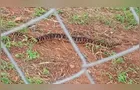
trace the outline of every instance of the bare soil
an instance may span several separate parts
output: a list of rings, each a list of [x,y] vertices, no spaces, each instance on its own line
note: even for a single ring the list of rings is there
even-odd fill
[[[55,40],[51,40],[53,41],[44,41],[43,43],[39,44],[34,44],[32,49],[36,51],[40,54],[39,58],[29,61],[25,61],[21,59],[16,58],[14,54],[21,53],[27,53],[25,52],[28,48],[28,46],[25,46],[21,48],[17,47],[11,47],[10,50],[11,53],[18,64],[27,77],[38,77],[42,79],[44,83],[51,83],[65,78],[71,76],[81,70],[81,68],[82,62],[70,43],[67,43],[60,40],[61,41]],[[138,26],[137,26],[130,30],[125,30],[122,24],[118,23],[116,23],[115,28],[108,25],[106,25],[100,21],[97,20],[93,18],[86,24],[81,25],[69,23],[69,19],[72,15],[76,13],[80,14],[84,12],[88,12],[91,17],[95,15],[98,16],[98,15],[102,16],[102,15],[107,17],[110,18],[112,14],[116,14],[121,12],[113,11],[112,12],[105,8],[64,8],[60,10],[64,11],[62,12],[64,13],[60,14],[70,33],[74,34],[75,33],[79,33],[82,35],[84,35],[93,39],[102,39],[115,42],[119,42],[121,44],[119,45],[118,45],[113,48],[108,48],[102,47],[96,51],[94,52],[90,49],[92,48],[87,48],[85,44],[77,44],[80,50],[86,57],[89,63],[92,62],[96,61],[100,59],[108,56],[103,53],[107,52],[111,53],[112,51],[118,53],[131,47],[138,44],[139,43],[139,39],[140,31],[138,30]],[[112,61],[93,67],[89,68],[90,73],[97,84],[119,84],[123,82],[119,82],[117,77],[119,71],[126,71],[130,68],[136,69],[134,70],[136,71],[131,71],[127,73],[127,76],[131,79],[132,79],[135,84],[139,84],[139,67],[140,63],[139,62],[140,58],[139,56],[139,52],[138,50],[136,51],[131,53],[123,57],[125,62],[125,63],[116,64],[112,64]],[[18,20],[17,25],[24,23],[33,18],[34,8],[15,8],[3,7],[2,10],[2,17],[6,19],[7,20]],[[55,17],[54,16],[48,20],[43,20],[40,22],[36,24],[36,31],[34,32],[30,30],[29,29],[28,34],[34,36],[34,37],[42,35],[49,32],[50,31],[52,32],[63,33],[63,31],[60,26]],[[86,76],[84,75],[83,75],[75,79],[68,82],[65,83],[67,84],[90,84],[90,82]],[[15,70],[6,70],[6,72],[10,74],[10,78],[12,82],[17,84],[19,83],[23,83],[23,82],[20,78]],[[9,60],[6,55],[2,52],[1,51],[1,56],[2,60],[9,62]],[[43,71],[44,67],[48,69],[49,73],[48,75],[44,75],[42,71]],[[112,77],[112,79],[110,79],[108,74],[109,72]]]

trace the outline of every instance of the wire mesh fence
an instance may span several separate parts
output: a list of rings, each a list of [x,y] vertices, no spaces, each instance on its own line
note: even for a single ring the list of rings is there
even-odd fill
[[[62,29],[66,35],[68,37],[69,41],[77,54],[79,55],[80,59],[82,62],[82,69],[80,71],[73,75],[64,79],[54,82],[53,84],[61,84],[71,80],[75,79],[79,77],[83,74],[85,74],[89,80],[91,84],[95,84],[94,77],[93,77],[89,74],[88,69],[89,67],[93,67],[93,66],[107,62],[114,59],[125,55],[133,52],[139,49],[139,45],[134,46],[126,50],[114,55],[110,56],[106,58],[101,59],[91,63],[87,63],[87,60],[86,59],[82,54],[76,43],[75,43],[70,34],[69,31],[64,24],[62,20],[57,12],[55,8],[53,8],[51,9],[43,15],[34,19],[30,20],[29,22],[25,23],[24,24],[14,28],[8,31],[1,34],[1,37],[4,36],[8,35],[14,32],[16,32],[34,24],[49,16],[54,13],[54,14],[56,17]],[[26,78],[24,74],[14,59],[11,54],[6,47],[2,41],[1,40],[1,45],[3,50],[9,59],[10,61],[14,66],[21,78],[24,82],[25,84],[29,84],[29,83]],[[132,12],[138,24],[139,24],[139,18],[135,11],[133,7],[130,7],[130,9]]]

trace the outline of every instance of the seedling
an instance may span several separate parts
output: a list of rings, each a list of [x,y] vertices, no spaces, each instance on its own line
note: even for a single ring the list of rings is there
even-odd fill
[[[86,24],[89,19],[89,15],[86,13],[84,13],[84,14],[80,16],[81,15],[73,15],[71,19],[71,22],[77,24]]]
[[[3,70],[9,70],[14,69],[14,65],[10,63],[5,61],[6,60],[1,60],[1,62],[0,69]]]
[[[43,68],[43,74],[48,75],[49,74],[49,70],[47,68]]]
[[[42,84],[43,82],[44,81],[40,79],[42,78],[36,77],[32,77],[34,78],[28,78],[28,81],[33,84]]]
[[[11,47],[11,40],[9,36],[4,36],[3,35],[2,40],[8,49],[9,48]]]
[[[120,72],[118,75],[118,81],[124,83],[128,82],[127,81],[127,73],[125,72]]]
[[[23,53],[19,53],[14,55],[16,56],[14,57],[19,58],[24,58],[24,54]]]
[[[9,78],[7,74],[8,73],[1,72],[1,78],[0,79],[2,83],[6,84],[10,84],[12,82]]]
[[[35,8],[35,11],[34,16],[40,16],[44,14],[46,12],[43,8],[39,7],[40,8]]]
[[[29,60],[32,60],[38,58],[39,56],[38,52],[34,51],[33,52],[30,48],[29,50],[28,48],[27,53]]]

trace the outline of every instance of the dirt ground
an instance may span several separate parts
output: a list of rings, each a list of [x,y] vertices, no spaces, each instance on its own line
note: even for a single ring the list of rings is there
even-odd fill
[[[123,10],[104,8],[60,8],[59,14],[67,27],[70,33],[74,34],[77,33],[93,39],[106,40],[110,42],[116,42],[120,44],[113,48],[105,47],[101,47],[93,51],[92,48],[88,47],[84,44],[77,44],[80,50],[85,56],[87,59],[88,63],[96,61],[102,58],[107,57],[113,52],[118,53],[131,47],[135,45],[139,44],[139,38],[140,32],[137,25],[129,29],[123,28],[128,22],[121,23],[112,16],[119,14],[123,14]],[[33,83],[51,83],[65,78],[71,76],[81,70],[82,62],[70,43],[67,43],[63,41],[54,40],[50,41],[45,41],[40,44],[33,44],[33,50],[39,52],[39,57],[32,60],[23,60],[26,58],[17,58],[15,55],[19,53],[25,54],[29,48],[28,44],[22,47],[11,46],[9,49],[12,55],[28,79]],[[139,84],[139,69],[140,61],[139,50],[136,51],[117,59],[118,62],[115,62],[114,60],[89,68],[90,74],[93,77],[96,84]],[[32,14],[35,13],[35,8],[15,8],[3,7],[1,9],[3,22],[10,21],[16,22],[16,25],[12,27],[14,27],[24,23],[36,17]],[[52,16],[48,18],[50,19],[45,19],[39,22],[35,26],[35,31],[32,31],[29,27],[27,34],[36,37],[42,35],[49,32],[64,33],[60,26],[55,17],[56,16]],[[4,73],[8,74],[7,79],[3,79],[10,83],[18,84],[23,82],[17,73],[15,69],[10,69],[2,64],[1,66],[6,68],[1,70]],[[67,82],[64,84],[90,84],[90,82],[86,76],[84,74],[78,78]],[[9,60],[2,50],[1,55],[1,60],[4,61],[9,62]],[[84,13],[88,13],[87,19],[86,16],[79,20],[83,20],[79,22],[76,15],[87,15]],[[44,74],[43,70],[47,68],[48,74]],[[7,24],[3,23],[1,26],[6,27]],[[16,41],[19,41],[20,38],[17,38]],[[107,22],[111,20],[111,23]],[[22,36],[19,37],[24,38]],[[1,73],[2,78],[3,77]]]

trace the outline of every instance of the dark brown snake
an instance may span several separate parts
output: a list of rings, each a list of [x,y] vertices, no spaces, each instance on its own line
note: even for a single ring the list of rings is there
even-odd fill
[[[118,44],[114,44],[106,42],[102,42],[99,40],[95,40],[82,36],[78,37],[74,36],[72,36],[72,38],[75,42],[76,43],[82,44],[87,43],[92,43],[97,45],[101,45],[107,47],[112,47]],[[35,38],[35,39],[37,43],[41,43],[47,40],[57,39],[58,40],[62,40],[63,38],[63,40],[68,42],[69,41],[66,35],[65,34],[53,33],[49,33],[51,34],[46,34]],[[22,33],[16,32],[12,34],[18,36],[16,35],[21,36],[24,34]],[[30,39],[30,38],[28,35],[29,39]]]

